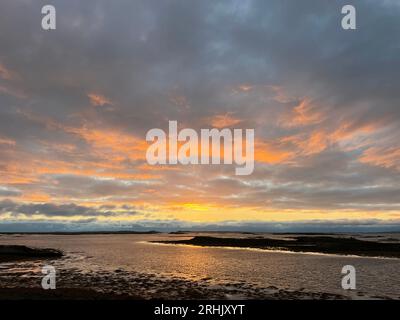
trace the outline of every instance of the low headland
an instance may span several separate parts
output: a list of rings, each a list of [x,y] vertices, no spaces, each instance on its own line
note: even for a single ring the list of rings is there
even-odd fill
[[[60,250],[45,248],[34,248],[26,246],[20,245],[0,245],[0,262],[7,262],[20,260],[35,259],[51,259],[60,258],[64,255]]]
[[[253,238],[231,238],[203,236],[196,236],[190,239],[159,241],[151,241],[155,243],[172,244],[189,245],[209,247],[224,247],[247,248],[253,248],[269,250],[278,250],[282,251],[318,253],[346,255],[351,255],[375,257],[381,257],[400,258],[400,244],[396,243],[377,242],[360,240],[352,237],[310,236],[293,236],[289,239]]]

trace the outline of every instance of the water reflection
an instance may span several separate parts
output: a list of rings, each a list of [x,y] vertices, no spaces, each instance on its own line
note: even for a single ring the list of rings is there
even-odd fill
[[[134,272],[160,277],[202,281],[211,286],[221,285],[228,286],[232,284],[242,283],[242,286],[266,288],[274,287],[292,290],[303,290],[348,294],[341,289],[341,268],[346,264],[354,265],[357,270],[357,290],[371,296],[384,295],[398,298],[400,294],[400,259],[386,259],[332,256],[322,255],[290,254],[279,252],[264,252],[260,250],[252,250],[166,245],[153,244],[148,241],[167,239],[181,239],[182,237],[167,235],[81,235],[77,236],[55,235],[24,235],[19,237],[7,236],[0,237],[0,244],[21,244],[39,247],[48,247],[60,249],[68,253],[66,258],[53,262],[63,269],[77,270],[82,273],[93,274],[118,270]],[[23,275],[39,272],[40,263],[29,270],[21,262],[18,268],[6,272],[18,272]],[[7,265],[0,264],[0,276],[5,272]],[[124,273],[119,272],[121,278]]]

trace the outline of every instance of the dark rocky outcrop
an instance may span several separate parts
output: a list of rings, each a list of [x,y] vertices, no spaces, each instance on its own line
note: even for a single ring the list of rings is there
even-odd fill
[[[325,236],[291,236],[290,240],[281,239],[259,238],[222,238],[203,236],[197,236],[190,239],[184,240],[156,241],[160,243],[173,244],[183,244],[201,246],[213,246],[230,247],[253,248],[275,250],[284,250],[296,252],[305,252],[335,254],[367,256],[386,257],[393,257],[400,258],[400,245],[396,243],[390,243],[366,241],[353,238]]]
[[[60,250],[44,248],[33,248],[21,245],[0,245],[0,262],[19,260],[34,259],[59,258],[63,256],[63,254]]]

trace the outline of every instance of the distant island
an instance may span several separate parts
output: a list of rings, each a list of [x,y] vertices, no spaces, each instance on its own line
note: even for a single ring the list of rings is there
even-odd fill
[[[44,232],[38,232],[34,231],[30,232],[0,232],[0,236],[1,234],[8,235],[12,234],[19,235],[36,235],[34,234],[41,235],[104,235],[111,234],[109,235],[120,234],[158,234],[163,232],[161,232],[156,231],[152,230],[148,231],[133,231],[125,230],[123,231],[66,231]]]

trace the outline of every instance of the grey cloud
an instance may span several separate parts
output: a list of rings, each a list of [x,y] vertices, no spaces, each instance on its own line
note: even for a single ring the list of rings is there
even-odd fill
[[[85,91],[97,89],[120,101],[120,113],[105,115],[110,124],[132,127],[126,112],[141,111],[132,118],[139,127],[159,120],[151,120],[151,115],[160,111],[172,118],[185,117],[179,111],[168,105],[166,98],[169,91],[178,86],[193,105],[193,115],[214,113],[213,107],[222,110],[228,109],[226,97],[220,95],[224,87],[242,83],[265,84],[281,84],[298,92],[301,96],[318,93],[317,98],[323,101],[335,99],[333,112],[346,112],[345,106],[356,100],[362,101],[385,102],[383,107],[398,115],[395,105],[400,99],[395,86],[397,75],[395,65],[399,65],[397,50],[398,43],[390,37],[398,31],[397,6],[384,5],[369,1],[359,1],[356,5],[359,11],[359,31],[349,34],[339,28],[341,1],[288,1],[246,1],[249,7],[232,2],[197,1],[190,3],[183,1],[122,1],[114,2],[102,1],[70,2],[54,1],[60,13],[58,32],[46,35],[37,27],[39,3],[26,4],[9,2],[4,6],[11,18],[2,22],[2,29],[10,31],[14,36],[2,36],[4,62],[23,75],[25,87],[30,88],[37,102],[30,106],[37,112],[43,112],[65,121],[66,116],[81,109],[87,102]],[[237,107],[241,113],[249,115],[254,98]],[[371,107],[368,112],[370,118],[379,117],[382,113]],[[14,27],[23,18],[25,27]],[[41,74],[42,80],[37,82],[36,74]],[[25,45],[17,45],[15,38]]]
[[[152,188],[152,185],[157,183],[157,181],[149,180],[151,181],[141,181],[116,179],[108,178],[109,179],[87,176],[82,176],[69,174],[58,175],[48,175],[41,177],[46,181],[47,181],[52,185],[56,183],[57,187],[53,192],[53,188],[43,189],[56,197],[61,195],[74,198],[85,197],[92,198],[109,196],[110,197],[118,195],[119,196],[123,196],[135,198],[142,192],[149,188]]]
[[[105,210],[102,208],[89,207],[80,205],[72,204],[74,203],[66,204],[40,203],[38,204],[34,203],[26,204],[19,204],[9,200],[4,200],[0,202],[0,213],[10,213],[13,215],[17,216],[21,214],[28,216],[39,215],[43,215],[47,217],[62,217],[85,216],[93,217],[104,216],[113,216],[118,214],[115,211]],[[126,211],[122,214],[129,215],[134,215],[137,213],[134,211]]]
[[[6,197],[15,196],[19,196],[23,193],[19,190],[14,188],[4,187],[0,186],[0,196]]]

